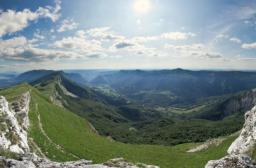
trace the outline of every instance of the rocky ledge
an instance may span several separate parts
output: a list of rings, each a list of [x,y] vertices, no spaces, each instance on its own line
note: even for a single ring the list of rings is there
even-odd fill
[[[156,166],[154,166],[142,164],[135,165],[124,160],[125,159],[120,158],[109,160],[108,162],[101,164],[92,164],[92,161],[82,160],[66,162],[60,163],[62,162],[57,162],[51,161],[45,158],[41,158],[37,156],[34,154],[26,154],[19,160],[12,159],[8,159],[4,157],[0,157],[0,167],[7,168],[159,168]]]
[[[23,154],[27,152],[29,152],[29,147],[27,139],[27,131],[29,124],[28,114],[29,108],[30,96],[29,92],[27,92],[23,94],[18,99],[14,101],[13,101],[10,106],[9,104],[5,98],[6,97],[0,96],[0,149],[4,150],[8,150],[12,152]]]
[[[254,106],[251,110],[245,113],[245,122],[241,132],[237,139],[233,142],[227,151],[228,155],[223,158],[219,160],[215,160],[209,161],[205,167],[206,168],[256,168],[256,164],[252,159],[250,156],[252,156],[253,150],[255,148],[256,138],[256,106]]]

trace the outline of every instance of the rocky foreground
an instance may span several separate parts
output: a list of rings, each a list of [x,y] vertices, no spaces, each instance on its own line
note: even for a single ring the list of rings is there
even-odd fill
[[[0,157],[0,167],[7,168],[159,168],[156,166],[154,166],[142,164],[135,165],[124,160],[125,159],[120,158],[109,160],[108,162],[100,164],[94,164],[93,165],[91,161],[83,160],[74,161],[59,163],[61,162],[54,162],[49,160],[45,158],[41,158],[37,156],[34,154],[27,154],[23,156],[21,160],[9,159],[8,159],[4,157]]]
[[[250,156],[252,156],[252,153],[255,146],[256,138],[256,106],[249,111],[245,113],[245,122],[242,130],[239,136],[231,145],[227,151],[228,155],[219,160],[215,160],[209,161],[205,167],[206,168],[256,168],[256,164],[252,159]]]
[[[52,161],[47,158],[42,158],[31,152],[28,143],[28,137],[27,132],[29,125],[29,121],[28,114],[29,110],[30,96],[29,92],[23,94],[16,100],[9,104],[5,97],[0,96],[0,149],[4,151],[8,151],[17,154],[18,158],[8,158],[4,156],[0,156],[0,168],[137,168],[141,167],[146,168],[158,168],[158,166],[147,165],[143,164],[133,164],[128,162],[121,158],[113,159],[105,163],[99,164],[93,164],[92,161],[84,160],[73,161],[67,162],[56,162]]]

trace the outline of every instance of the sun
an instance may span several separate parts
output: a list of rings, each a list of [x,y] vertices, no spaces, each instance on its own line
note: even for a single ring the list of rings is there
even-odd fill
[[[150,0],[135,0],[134,5],[133,7],[135,12],[139,14],[145,14],[149,12],[152,8],[152,4]]]

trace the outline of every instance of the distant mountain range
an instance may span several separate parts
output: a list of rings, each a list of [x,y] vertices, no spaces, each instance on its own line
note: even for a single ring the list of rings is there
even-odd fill
[[[193,71],[181,69],[175,69],[173,70],[129,70],[111,71],[89,70],[75,70],[66,72],[66,76],[80,85],[92,86],[104,88],[109,88],[124,96],[131,101],[134,101],[149,106],[184,106],[191,105],[205,98],[215,96],[221,96],[227,94],[232,94],[241,91],[256,88],[256,72],[230,71]],[[23,73],[17,76],[8,77],[8,79],[0,79],[1,83],[0,86],[6,86],[24,82],[30,83],[53,72],[50,70],[36,70]]]

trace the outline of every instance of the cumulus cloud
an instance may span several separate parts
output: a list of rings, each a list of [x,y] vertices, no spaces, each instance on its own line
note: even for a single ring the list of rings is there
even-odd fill
[[[101,42],[96,40],[87,40],[86,38],[79,36],[74,36],[72,37],[66,37],[62,39],[55,42],[54,45],[56,48],[65,49],[70,49],[82,51],[100,51],[102,49],[101,44]]]
[[[142,43],[145,42],[159,40],[163,39],[172,40],[186,40],[192,37],[196,36],[196,34],[189,32],[167,32],[159,35],[153,36],[140,36],[131,38],[130,41]],[[115,32],[110,30],[110,27],[99,27],[101,28],[96,28],[90,29],[84,32],[86,34],[93,38],[96,38],[103,41],[104,40],[110,41],[111,40],[115,41],[119,40],[117,41],[128,39],[124,36],[120,35],[119,34]]]
[[[36,32],[35,34],[34,32],[34,36],[36,39],[43,40],[45,39],[45,35],[44,37],[40,32]]]
[[[120,49],[130,47],[135,45],[135,44],[128,42],[121,42],[114,44],[115,48]]]
[[[222,33],[219,34],[215,37],[218,39],[225,39],[229,38],[229,35]]]
[[[16,37],[11,39],[5,40],[0,40],[0,47],[1,51],[8,48],[13,48],[26,45],[27,43],[27,39],[23,36],[19,36],[21,37]]]
[[[196,44],[180,45],[173,45],[167,44],[163,47],[168,51],[172,53],[172,54],[176,56],[189,57],[197,58],[208,59],[217,59],[222,58],[224,57],[220,54],[215,52],[210,52],[212,51],[208,49],[207,46],[201,43],[194,43]]]
[[[114,32],[110,30],[110,27],[101,27],[99,28],[95,28],[87,30],[85,33],[90,36],[90,37],[99,39],[103,41],[106,40],[106,41],[115,40],[120,40],[125,39],[125,37],[117,34],[117,33]]]
[[[56,22],[59,18],[61,16],[60,12],[61,8],[61,0],[55,0],[55,7],[49,6],[43,7],[39,7],[37,11],[35,12],[38,13],[39,16],[41,16],[49,18],[54,22]]]
[[[61,25],[57,31],[60,32],[64,32],[64,31],[76,29],[78,27],[78,23],[74,22],[73,19],[66,19],[62,21]]]
[[[241,42],[241,40],[239,38],[233,37],[229,39],[230,41],[235,43],[240,44]]]
[[[167,33],[163,33],[159,35],[151,36],[142,36],[134,37],[130,40],[135,42],[138,43],[142,43],[154,41],[161,40],[172,40],[176,41],[181,40],[186,40],[192,37],[196,36],[196,34],[189,32],[165,32]]]
[[[160,54],[160,52],[155,48],[147,46],[144,45],[139,43],[135,43],[134,41],[127,39],[126,40],[120,41],[115,42],[115,43],[106,50],[104,51],[112,53],[110,55],[116,54],[120,56],[124,55],[122,54],[129,55],[137,55],[150,57],[154,56],[159,56]]]
[[[61,8],[60,5],[61,1],[58,0],[54,2],[56,2],[56,6],[54,7],[49,6],[45,7],[40,7],[34,12],[30,11],[29,9],[25,9],[21,11],[10,10],[4,11],[0,11],[0,37],[9,33],[13,33],[22,30],[28,26],[30,21],[34,21],[40,18],[49,18],[53,21],[55,21],[59,18],[60,14],[59,12]]]
[[[107,54],[105,53],[89,53],[91,54],[87,54],[86,57],[89,58],[102,58],[107,57]]]
[[[31,61],[42,61],[49,60],[64,59],[74,59],[80,56],[75,53],[62,51],[60,51],[48,49],[35,48],[35,47],[30,46],[19,50],[14,50],[14,52],[12,54],[8,53],[10,55],[6,55],[8,58],[16,60]]]
[[[198,44],[182,45],[173,45],[167,44],[163,47],[166,49],[172,49],[182,51],[189,51],[193,52],[196,51],[202,51],[205,47],[205,45],[204,44],[198,43]]]
[[[256,42],[252,43],[245,43],[241,45],[243,46],[240,46],[244,49],[256,49]]]
[[[171,32],[167,33],[164,33],[160,36],[164,39],[175,40],[187,40],[188,38],[196,36],[194,33],[188,32],[189,33],[181,32]]]
[[[222,58],[223,56],[221,54],[215,53],[206,53],[202,55],[202,57],[207,58],[214,59],[218,58]]]
[[[8,33],[12,33],[18,31],[19,31],[28,26],[28,22],[34,20],[38,18],[38,14],[36,13],[34,13],[27,9],[22,10],[24,11],[18,12],[17,12],[13,10],[9,10],[0,13],[0,36],[2,36]]]
[[[134,37],[130,40],[135,42],[138,43],[143,43],[153,41],[159,40],[160,38],[159,37],[161,36],[137,36],[139,37]]]
[[[31,61],[44,62],[48,60],[77,59],[81,60],[86,59],[96,59],[114,56],[134,55],[153,57],[168,56],[170,52],[169,50],[176,51],[180,53],[204,53],[199,50],[204,50],[204,44],[178,45],[166,45],[163,47],[155,48],[146,42],[166,39],[167,40],[184,40],[195,35],[191,33],[186,33],[182,34],[176,32],[163,35],[163,34],[152,36],[143,36],[127,37],[113,31],[108,27],[103,27],[101,28],[97,28],[85,30],[79,30],[74,33],[74,35],[64,37],[55,41],[46,49],[42,42],[46,39],[40,31],[36,31],[34,34],[33,39],[27,39],[24,37],[17,37],[7,40],[0,40],[0,58],[17,61],[24,61],[28,62]],[[174,51],[173,54],[177,54]]]
[[[62,51],[50,49],[44,49],[35,47],[34,45],[30,43],[31,42],[24,37],[22,36],[20,37],[16,37],[11,39],[5,40],[0,40],[0,57],[1,59],[19,61],[28,61],[26,62],[35,61],[40,61],[56,59],[61,59],[59,58],[68,59],[72,59],[77,58],[82,56],[78,54],[73,52]]]

